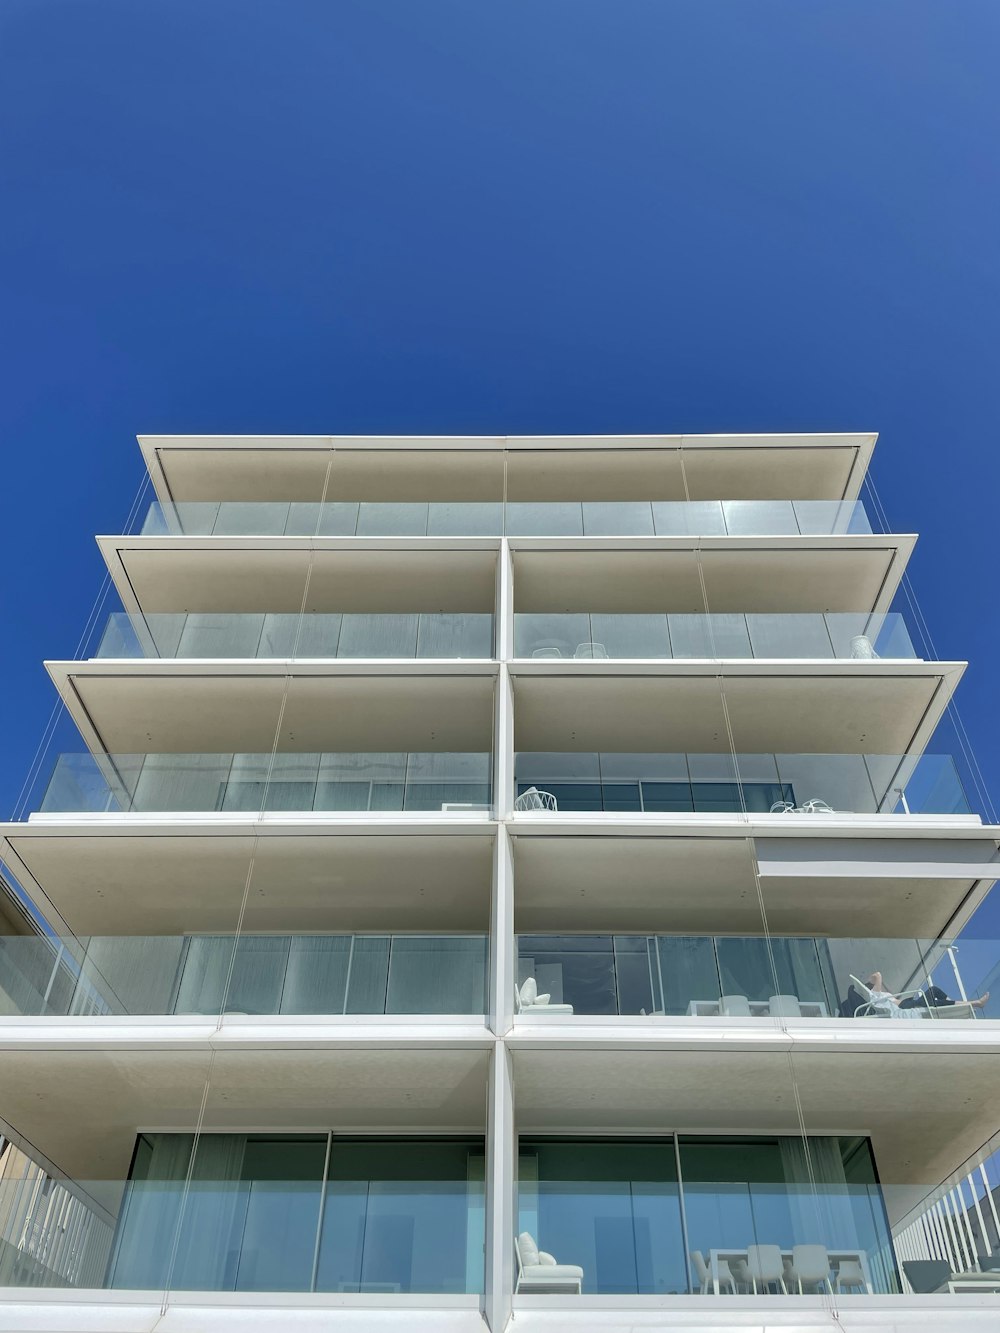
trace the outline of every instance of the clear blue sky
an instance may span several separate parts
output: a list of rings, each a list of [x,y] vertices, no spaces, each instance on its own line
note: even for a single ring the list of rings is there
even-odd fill
[[[894,527],[922,533],[912,572],[941,654],[973,660],[959,699],[994,792],[1000,789],[996,693],[1000,172],[1000,3],[981,0],[275,0],[4,0],[0,8],[0,409],[3,627],[0,812],[10,811],[53,701],[41,659],[71,654],[103,575],[92,534],[120,530],[143,472],[133,435],[146,432],[637,432],[877,429],[875,476]]]

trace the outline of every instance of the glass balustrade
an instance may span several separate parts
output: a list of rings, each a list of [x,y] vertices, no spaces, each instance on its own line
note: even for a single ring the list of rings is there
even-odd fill
[[[212,811],[365,812],[420,811],[489,813],[491,806],[491,756],[487,753],[409,753],[145,754],[96,756],[76,753],[59,755],[40,806],[41,812],[159,812]]]
[[[1000,941],[989,939],[943,940],[767,936],[621,935],[519,935],[518,939],[517,1006],[520,1013],[558,1020],[568,1015],[615,1016],[669,1016],[687,1018],[889,1020],[912,1021],[969,1020],[1000,1017],[997,976],[1000,965]]]
[[[59,938],[50,936],[0,936],[0,1012],[9,1016],[168,1015],[238,1013],[253,1015],[306,1014],[483,1014],[486,1007],[487,945],[484,935],[309,935],[220,935]]]
[[[140,616],[122,612],[111,615],[95,655],[99,658],[313,658],[490,659],[493,655],[493,616],[489,613],[335,614],[307,613],[151,613]]]
[[[787,755],[568,753],[519,752],[515,757],[515,814],[538,810],[572,812],[779,814],[785,816],[853,814],[917,814],[966,815],[972,811],[953,758],[948,755],[907,756],[810,754]]]
[[[522,1138],[519,1145],[517,1218],[520,1292],[544,1288],[545,1270],[532,1261],[538,1247],[577,1272],[582,1294],[633,1295],[799,1293],[796,1259],[806,1276],[805,1253],[795,1246],[811,1246],[807,1290],[851,1294],[892,1294],[901,1290],[889,1222],[869,1141],[861,1136],[721,1135],[680,1134],[651,1138]],[[766,1258],[770,1275],[767,1279],[759,1264]]]
[[[901,614],[827,613],[624,614],[590,613],[516,613],[514,617],[514,654],[518,658],[586,660],[632,658],[659,659],[753,658],[834,659],[915,659],[917,655]]]
[[[605,502],[553,501],[465,502],[198,502],[152,503],[141,529],[143,535],[255,536],[503,536],[620,536],[801,535],[872,534],[872,526],[861,501],[785,500],[725,500],[717,501],[627,501]]]
[[[128,1179],[61,1180],[24,1174],[0,1177],[0,1276],[5,1286],[85,1289],[369,1293],[385,1298],[409,1293],[476,1294],[483,1290],[485,1160],[482,1138],[374,1138],[275,1131],[243,1133],[141,1133],[136,1141]]]

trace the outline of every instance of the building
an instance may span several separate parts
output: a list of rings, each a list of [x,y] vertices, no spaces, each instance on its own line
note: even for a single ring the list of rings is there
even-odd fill
[[[138,532],[97,539],[122,602],[89,658],[46,664],[81,740],[52,761],[29,818],[0,827],[0,858],[47,929],[9,911],[0,945],[1,1329],[149,1329],[283,1328],[476,1330],[649,1329],[995,1329],[1000,1287],[990,1268],[997,1226],[953,1221],[995,1208],[987,1164],[1000,1123],[1000,1008],[979,1002],[1000,955],[977,924],[997,867],[999,830],[975,810],[942,737],[964,663],[927,660],[894,604],[915,537],[876,531],[859,496],[873,435],[485,438],[147,437],[140,441],[156,497]]]

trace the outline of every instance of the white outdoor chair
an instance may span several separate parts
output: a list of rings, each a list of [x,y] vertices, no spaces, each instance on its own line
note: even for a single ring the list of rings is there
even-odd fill
[[[558,811],[557,799],[553,794],[540,790],[534,786],[530,786],[514,800],[514,808],[516,812],[535,811]]]
[[[801,1017],[801,1008],[799,998],[793,995],[774,995],[769,998],[769,1013],[771,1017],[786,1018],[794,1018]]]
[[[796,808],[793,802],[781,800],[774,803],[769,809],[769,813],[781,813],[783,814],[796,812]]]
[[[850,655],[852,659],[865,660],[873,660],[879,657],[869,637],[863,634],[859,634],[852,637],[850,643]]]
[[[690,1252],[691,1259],[695,1275],[700,1287],[700,1294],[705,1295],[714,1294],[714,1290],[711,1271],[701,1251],[696,1250]],[[720,1291],[729,1290],[732,1294],[736,1294],[736,1284],[731,1272],[719,1272],[719,1283]]]
[[[574,653],[574,658],[579,659],[608,659],[609,655],[606,647],[603,643],[597,642],[586,642],[578,644]]]
[[[747,1263],[748,1273],[754,1296],[758,1291],[758,1283],[765,1288],[773,1284],[777,1286],[784,1294],[788,1294],[784,1276],[784,1264],[780,1247],[774,1243],[748,1246]]]
[[[515,1008],[518,1013],[529,1012],[543,1012],[555,1014],[570,1014],[574,1012],[572,1004],[550,1004],[550,994],[538,994],[537,983],[534,977],[528,977],[519,988],[515,986]]]
[[[526,1290],[581,1294],[584,1272],[582,1267],[558,1263],[552,1255],[540,1250],[531,1234],[525,1231],[516,1238],[515,1251],[517,1263],[517,1276],[515,1292]]]
[[[811,798],[803,802],[800,808],[802,813],[815,814],[835,814],[836,812],[826,801],[819,798]]]
[[[723,995],[720,1001],[720,1014],[726,1016],[752,1017],[748,997],[741,995]]]
[[[850,979],[866,1002],[856,1010],[854,1017],[893,1017],[894,1011],[919,1014],[921,1010],[899,1011],[898,1005],[893,1005],[888,1000],[875,1000],[875,994],[868,985],[850,973]],[[900,1000],[914,997],[921,992],[914,990],[900,993],[896,998]]]
[[[541,647],[532,650],[532,658],[541,659],[562,658],[562,653],[560,649],[556,647]]]
[[[871,1290],[860,1263],[856,1260],[840,1260],[835,1274],[834,1291],[838,1293],[851,1288],[859,1289],[870,1294]]]
[[[784,1277],[786,1285],[796,1285],[800,1294],[805,1294],[807,1290],[818,1295],[822,1289],[831,1290],[830,1275],[830,1262],[826,1247],[819,1244],[798,1244],[793,1247],[791,1260],[784,1260]]]

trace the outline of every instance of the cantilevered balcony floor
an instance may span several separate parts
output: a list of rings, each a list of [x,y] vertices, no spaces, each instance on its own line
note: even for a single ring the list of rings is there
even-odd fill
[[[534,436],[139,436],[139,442],[159,500],[318,500],[327,495],[345,499],[499,499],[505,492],[512,499],[659,499],[784,498],[854,499],[857,495],[877,437],[869,432],[829,434]]]
[[[273,815],[263,822],[248,815],[216,825],[184,821],[184,817],[149,823],[132,817],[89,824],[69,817],[58,822],[0,826],[0,856],[45,916],[77,936],[127,934],[175,935],[196,932],[233,932],[242,916],[245,930],[282,932],[415,930],[483,931],[489,927],[494,835],[490,825],[449,821],[447,815],[421,829],[387,816],[374,827],[345,824],[337,828]]]
[[[271,661],[149,661],[46,664],[88,748],[109,753],[270,753],[271,749],[303,753],[338,751],[404,752],[487,752],[491,751],[495,664],[488,662],[446,662],[425,660],[396,663],[351,660],[289,664],[287,672]]]
[[[514,684],[515,749],[520,752],[705,753],[735,751],[741,754],[797,753],[902,755],[923,749],[964,671],[964,664],[903,661],[778,662],[766,660],[637,662],[539,660],[516,661],[511,667]]]
[[[976,1153],[995,1133],[995,1107],[1000,1091],[1000,1022],[834,1023],[801,1019],[780,1024],[752,1020],[610,1020],[561,1024],[554,1018],[548,1024],[518,1021],[506,1042],[513,1051],[516,1119],[520,1133],[657,1133],[671,1128],[691,1133],[870,1134],[887,1201],[899,1216]]]
[[[493,611],[498,537],[470,537],[142,536],[102,536],[97,540],[124,607],[132,613],[224,612],[321,613],[340,612]],[[897,534],[824,535],[661,537],[513,537],[516,609],[523,611],[617,609],[627,612],[663,610],[711,611],[835,612],[886,611],[892,601],[916,538]]]
[[[205,1130],[279,1129],[289,1132],[331,1129],[360,1133],[483,1132],[486,1120],[488,1061],[495,1040],[483,1024],[366,1024],[361,1020],[291,1024],[280,1019],[260,1020],[227,1016],[220,1026],[212,1019],[94,1021],[0,1018],[0,1054],[5,1070],[0,1096],[0,1115],[43,1161],[81,1182],[122,1182],[126,1177],[138,1129],[191,1132],[201,1122]]]
[[[762,933],[765,914],[768,929],[777,934],[910,936],[933,940],[965,923],[998,874],[997,829],[945,826],[915,830],[901,817],[892,828],[860,834],[856,828],[796,827],[795,819],[756,821],[734,830],[731,820],[700,824],[624,822],[611,830],[592,820],[586,828],[553,815],[551,823],[513,824],[514,926],[518,933],[557,934],[572,932]]]

